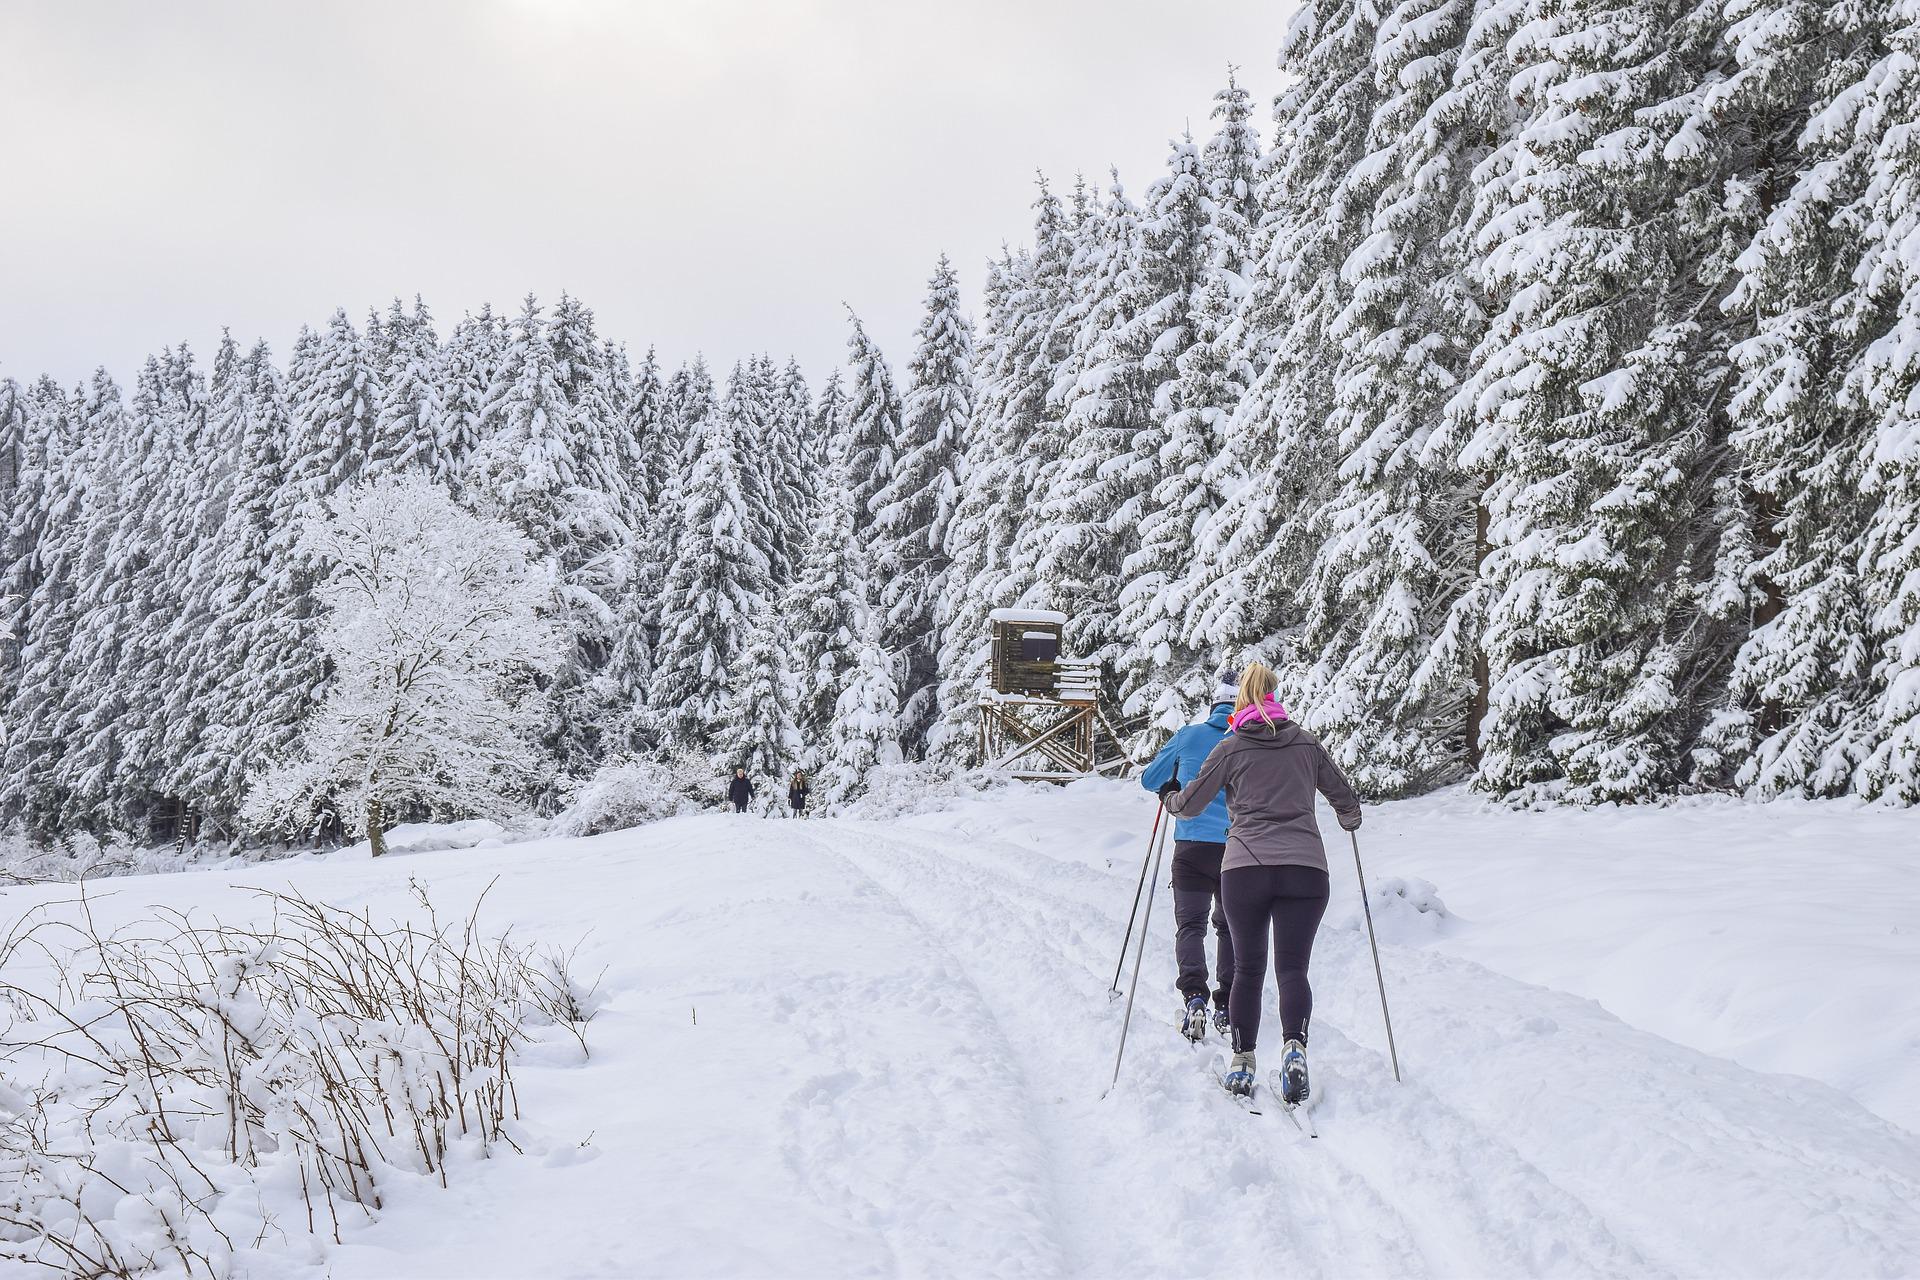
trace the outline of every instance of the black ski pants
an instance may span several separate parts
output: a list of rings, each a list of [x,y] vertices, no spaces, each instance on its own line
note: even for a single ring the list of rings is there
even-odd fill
[[[1315,934],[1329,902],[1329,873],[1316,867],[1293,865],[1234,867],[1221,875],[1223,904],[1234,942],[1234,978],[1229,1008],[1235,1052],[1253,1052],[1258,1035],[1270,929],[1283,1037],[1305,1043],[1313,1004],[1307,971]]]
[[[1220,866],[1226,848],[1223,842],[1175,841],[1171,884],[1176,931],[1177,986],[1185,1000],[1209,995],[1205,943],[1209,911],[1216,936],[1214,1003],[1218,1007],[1227,1007],[1234,976],[1234,951],[1229,926],[1220,898]]]

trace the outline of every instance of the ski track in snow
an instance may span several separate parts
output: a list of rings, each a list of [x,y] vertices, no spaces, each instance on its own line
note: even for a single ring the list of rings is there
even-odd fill
[[[331,1277],[617,1276],[1125,1277],[1191,1274],[1365,1276],[1902,1277],[1920,1269],[1920,1141],[1835,1089],[1800,1077],[1760,1073],[1629,1026],[1589,999],[1525,983],[1433,946],[1382,944],[1405,1083],[1392,1082],[1366,939],[1354,916],[1332,912],[1315,948],[1314,1105],[1322,1138],[1303,1138],[1264,1094],[1255,1116],[1220,1092],[1210,1069],[1220,1041],[1190,1046],[1175,1033],[1171,907],[1163,865],[1123,1073],[1106,1095],[1123,1006],[1106,995],[1141,853],[1103,828],[1062,849],[959,816],[949,823],[695,817],[585,840],[128,879],[95,891],[94,910],[111,921],[169,906],[243,915],[251,886],[288,884],[340,904],[403,913],[408,879],[429,882],[447,915],[499,877],[485,917],[528,937],[581,945],[579,969],[605,972],[586,1062],[561,1039],[534,1044],[518,1070],[527,1155],[463,1163],[446,1191],[426,1179],[392,1183],[381,1216],[311,1260]],[[284,1275],[297,1259],[282,1252],[251,1264],[248,1275]],[[6,915],[61,893],[8,893]],[[1059,813],[1118,800],[1065,795]],[[1103,840],[1116,856],[1105,869],[1087,853]],[[1334,873],[1334,895],[1354,893],[1351,871]]]

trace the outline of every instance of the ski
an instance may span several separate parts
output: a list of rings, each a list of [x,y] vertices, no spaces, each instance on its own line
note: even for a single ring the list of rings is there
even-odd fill
[[[1284,1101],[1284,1094],[1282,1074],[1278,1069],[1269,1072],[1269,1086],[1276,1097],[1282,1099],[1281,1105],[1287,1117],[1302,1135],[1314,1139],[1319,1137],[1311,1109],[1306,1103],[1289,1103]],[[1302,1115],[1306,1116],[1304,1127],[1301,1120]]]
[[[1255,1105],[1258,1084],[1248,1094],[1239,1094],[1227,1089],[1225,1085],[1225,1079],[1227,1072],[1227,1058],[1216,1054],[1211,1063],[1212,1073],[1222,1092],[1238,1104],[1248,1115],[1264,1115]]]

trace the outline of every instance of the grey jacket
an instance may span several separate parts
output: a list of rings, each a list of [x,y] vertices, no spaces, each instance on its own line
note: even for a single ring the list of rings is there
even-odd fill
[[[1227,737],[1208,755],[1197,776],[1167,802],[1167,810],[1177,817],[1202,811],[1224,787],[1231,817],[1222,871],[1260,865],[1305,865],[1327,870],[1327,862],[1313,807],[1316,790],[1328,798],[1345,829],[1356,829],[1361,819],[1359,800],[1346,778],[1316,738],[1289,720],[1272,727],[1255,718]]]

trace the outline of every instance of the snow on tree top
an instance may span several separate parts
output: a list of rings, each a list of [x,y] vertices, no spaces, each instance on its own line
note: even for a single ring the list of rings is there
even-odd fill
[[[1063,627],[1067,621],[1066,615],[1058,611],[999,608],[991,611],[989,615],[989,621],[995,623],[1049,624]]]

